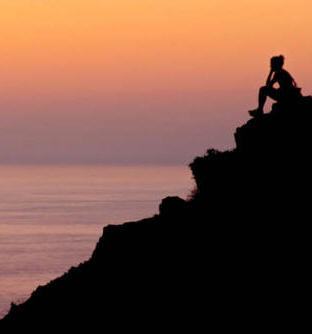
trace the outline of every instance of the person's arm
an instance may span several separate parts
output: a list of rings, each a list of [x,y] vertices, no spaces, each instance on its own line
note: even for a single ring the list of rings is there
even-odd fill
[[[268,86],[268,87],[272,85],[271,82],[272,81],[271,78],[274,72],[272,71],[274,70],[271,70],[268,77],[266,81],[266,86]]]
[[[270,88],[273,87],[274,84],[280,80],[278,78],[279,74],[278,73],[271,71],[267,81],[267,85],[266,86]],[[274,74],[273,78],[271,78],[273,73],[274,73]]]

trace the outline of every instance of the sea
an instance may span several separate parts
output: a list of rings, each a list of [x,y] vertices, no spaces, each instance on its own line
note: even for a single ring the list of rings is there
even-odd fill
[[[119,224],[152,216],[157,213],[161,199],[167,196],[179,196],[186,199],[195,185],[187,166],[105,166],[101,165],[71,166],[4,166],[0,166],[0,319],[8,312],[11,302],[20,303],[27,299],[36,287],[44,284],[66,272],[70,267],[75,266],[89,258],[105,226],[109,224]]]

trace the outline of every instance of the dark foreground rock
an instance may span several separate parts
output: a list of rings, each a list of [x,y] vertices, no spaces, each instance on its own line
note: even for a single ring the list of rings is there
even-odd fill
[[[271,113],[249,121],[235,132],[237,147],[231,151],[221,152],[210,149],[204,157],[197,157],[190,166],[192,170],[197,187],[189,200],[185,201],[176,197],[167,198],[160,204],[160,214],[148,219],[105,228],[91,258],[43,287],[39,287],[25,303],[18,305],[13,305],[9,313],[0,323],[0,333],[11,333],[16,329],[45,331],[52,328],[61,332],[68,328],[70,332],[87,327],[89,332],[111,332],[135,330],[146,333],[154,331],[199,331],[226,332],[235,330],[244,332],[292,330],[298,332],[310,310],[305,304],[309,300],[311,253],[311,145],[312,102],[310,98],[306,98],[295,104],[275,104]]]

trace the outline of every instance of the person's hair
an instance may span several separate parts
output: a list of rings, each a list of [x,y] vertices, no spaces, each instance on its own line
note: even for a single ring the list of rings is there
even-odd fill
[[[283,55],[278,55],[280,56],[275,56],[271,58],[271,64],[275,67],[281,68],[282,67],[284,63],[284,59],[285,59]]]

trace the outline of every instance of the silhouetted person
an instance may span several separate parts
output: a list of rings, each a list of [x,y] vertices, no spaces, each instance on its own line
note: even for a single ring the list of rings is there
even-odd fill
[[[249,111],[249,114],[254,117],[257,116],[262,115],[264,106],[267,96],[271,97],[274,101],[292,100],[300,96],[301,96],[300,90],[297,86],[295,81],[292,77],[287,71],[283,69],[284,61],[284,56],[280,55],[271,58],[271,70],[267,79],[266,85],[260,88],[259,93],[259,101],[258,108],[254,110]],[[279,83],[279,88],[275,88],[272,86],[276,83]]]

